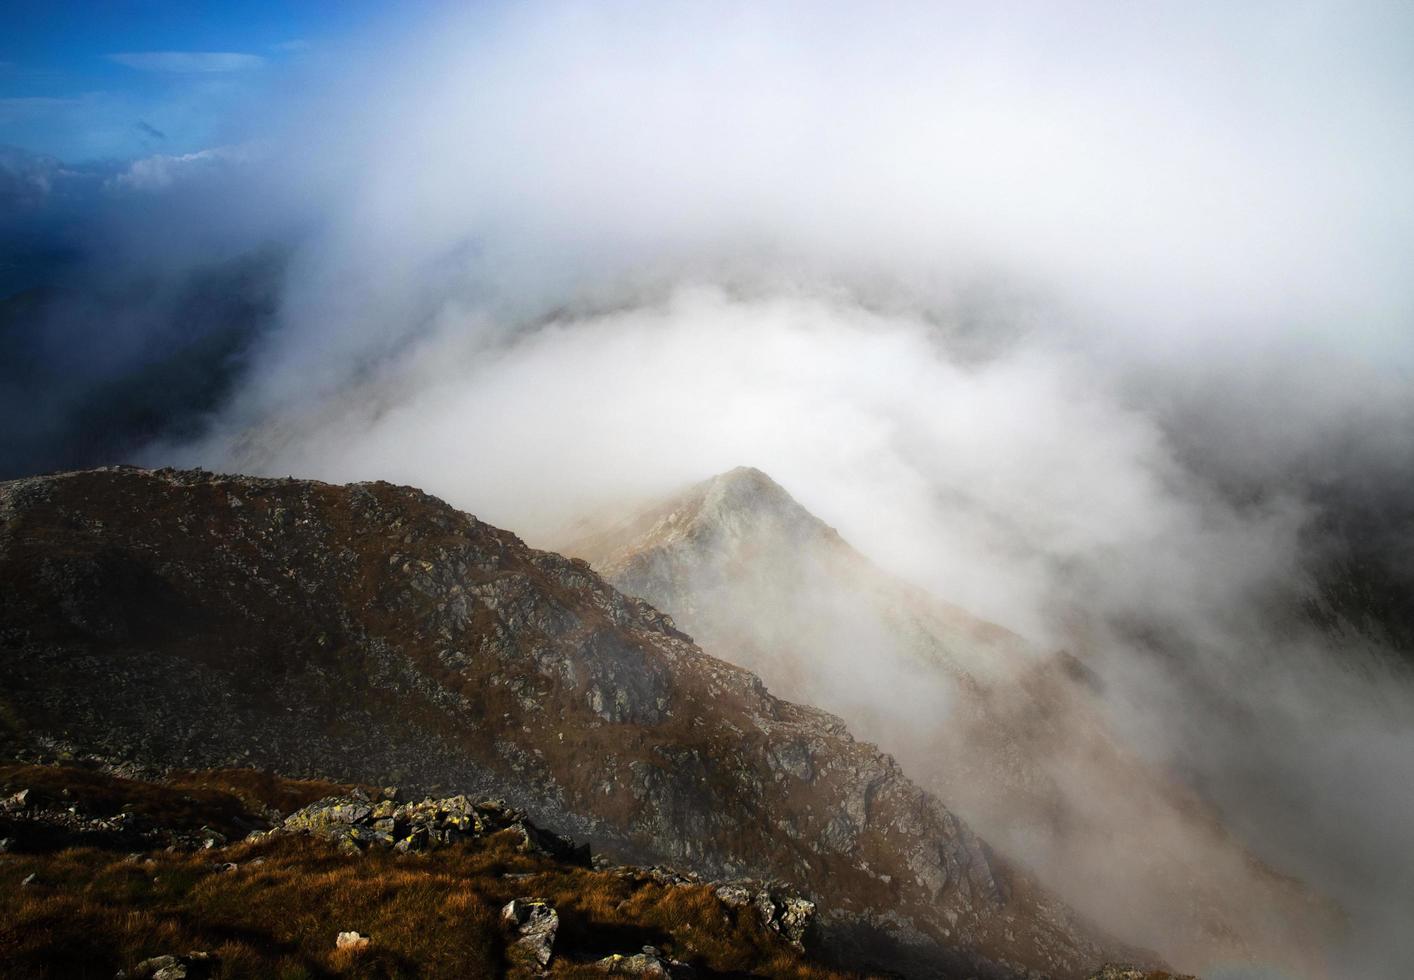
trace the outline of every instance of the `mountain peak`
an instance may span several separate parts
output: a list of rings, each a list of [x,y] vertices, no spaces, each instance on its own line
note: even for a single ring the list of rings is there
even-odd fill
[[[640,547],[647,543],[667,545],[677,542],[693,542],[696,546],[729,547],[748,541],[776,540],[791,543],[819,540],[838,540],[838,534],[804,507],[786,490],[759,468],[741,466],[712,477],[671,498],[643,516],[632,530]]]
[[[707,479],[702,485],[714,484],[718,485],[766,488],[774,492],[789,496],[771,477],[759,468],[742,465],[721,473]]]
[[[702,511],[723,512],[788,514],[794,517],[818,521],[787,491],[762,470],[747,466],[741,466],[712,477],[692,489],[686,496],[689,500],[701,496]]]
[[[773,544],[792,548],[823,543],[833,548],[843,543],[836,531],[805,508],[788,491],[758,467],[739,466],[696,483],[618,523],[580,532],[578,536],[561,546],[564,553],[585,559],[603,573],[612,574],[624,563],[653,549],[686,547],[691,551],[705,549],[716,554],[742,547],[761,548]]]

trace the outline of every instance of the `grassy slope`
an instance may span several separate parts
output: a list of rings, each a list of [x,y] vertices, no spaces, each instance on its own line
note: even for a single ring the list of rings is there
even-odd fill
[[[516,851],[514,835],[505,833],[420,855],[375,850],[353,857],[318,839],[280,834],[203,850],[161,849],[133,854],[94,847],[0,855],[0,958],[6,977],[104,978],[154,955],[202,950],[219,956],[216,977],[488,977],[518,974],[505,949],[513,937],[500,922],[499,910],[509,899],[528,896],[547,899],[561,916],[551,976],[604,976],[586,963],[614,952],[633,953],[647,943],[697,967],[700,976],[735,975],[788,978],[832,978],[762,928],[750,909],[735,912],[723,906],[707,884],[665,884],[636,869],[591,870]],[[177,828],[234,827],[270,805],[282,810],[320,796],[331,787],[230,770],[180,776],[167,786],[121,779],[72,768],[0,766],[0,781],[50,800],[63,791],[79,810],[108,815],[123,805]],[[373,939],[361,954],[335,950],[335,935],[353,929]]]

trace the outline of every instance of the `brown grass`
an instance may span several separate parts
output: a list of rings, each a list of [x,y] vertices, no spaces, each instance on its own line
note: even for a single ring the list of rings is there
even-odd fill
[[[64,808],[73,806],[86,815],[112,817],[125,808],[160,826],[183,830],[209,826],[227,836],[243,837],[259,819],[258,811],[233,792],[210,785],[171,786],[117,777],[98,771],[70,765],[56,766],[0,764],[0,785],[7,793],[23,789],[30,790],[30,805]]]
[[[326,797],[347,793],[352,787],[348,784],[341,784],[320,780],[292,780],[269,773],[250,769],[224,768],[220,769],[176,772],[167,780],[170,785],[179,788],[219,791],[236,797],[255,812],[269,807],[285,815]],[[377,792],[377,787],[363,786],[370,793]]]
[[[352,857],[317,839],[282,835],[194,853],[155,852],[131,858],[85,847],[42,856],[0,855],[0,962],[12,978],[103,978],[153,955],[207,949],[221,958],[216,976],[224,978],[419,977],[486,977],[516,974],[506,955],[507,935],[498,911],[510,898],[532,896],[550,900],[561,919],[553,977],[603,976],[586,963],[611,952],[634,953],[647,943],[697,966],[701,975],[728,974],[819,980],[837,975],[813,965],[764,931],[749,910],[741,916],[722,907],[706,885],[666,886],[641,876],[571,867],[516,852],[510,833],[424,855],[401,855],[380,851]],[[353,929],[372,938],[369,949],[359,952],[335,950],[335,935]],[[213,864],[237,862],[235,871],[217,871]],[[37,882],[20,885],[33,872]]]

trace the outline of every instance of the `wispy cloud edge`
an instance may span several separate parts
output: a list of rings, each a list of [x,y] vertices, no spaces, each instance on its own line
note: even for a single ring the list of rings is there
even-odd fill
[[[109,61],[141,71],[187,74],[221,73],[253,70],[266,65],[266,59],[259,55],[237,52],[206,52],[155,51],[151,52],[120,52],[107,55]]]

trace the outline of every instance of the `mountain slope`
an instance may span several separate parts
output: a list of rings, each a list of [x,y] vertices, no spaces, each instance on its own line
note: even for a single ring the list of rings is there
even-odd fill
[[[906,778],[892,759],[853,739],[838,718],[771,697],[756,676],[704,654],[660,612],[611,588],[584,564],[541,551],[415,490],[378,483],[349,486],[117,468],[0,484],[0,653],[7,682],[0,699],[5,745],[12,755],[85,754],[149,766],[252,766],[305,776],[503,797],[550,826],[635,863],[670,861],[718,877],[746,875],[786,880],[817,900],[826,946],[855,964],[872,962],[938,976],[1078,976],[1105,959],[1132,958],[1091,931],[1028,878],[996,859],[960,820]]]
[[[1132,941],[1155,948],[1185,968],[1202,969],[1231,958],[1268,961],[1319,976],[1320,945],[1337,923],[1333,911],[1294,882],[1264,867],[1224,831],[1217,814],[1200,799],[1126,749],[1103,719],[1096,676],[1070,655],[1044,656],[1016,636],[885,574],[759,470],[742,468],[720,475],[563,549],[585,559],[621,589],[670,613],[709,651],[760,674],[774,693],[840,714],[853,729],[898,756],[906,772],[947,801],[1007,853],[1022,860],[1075,905]]]

